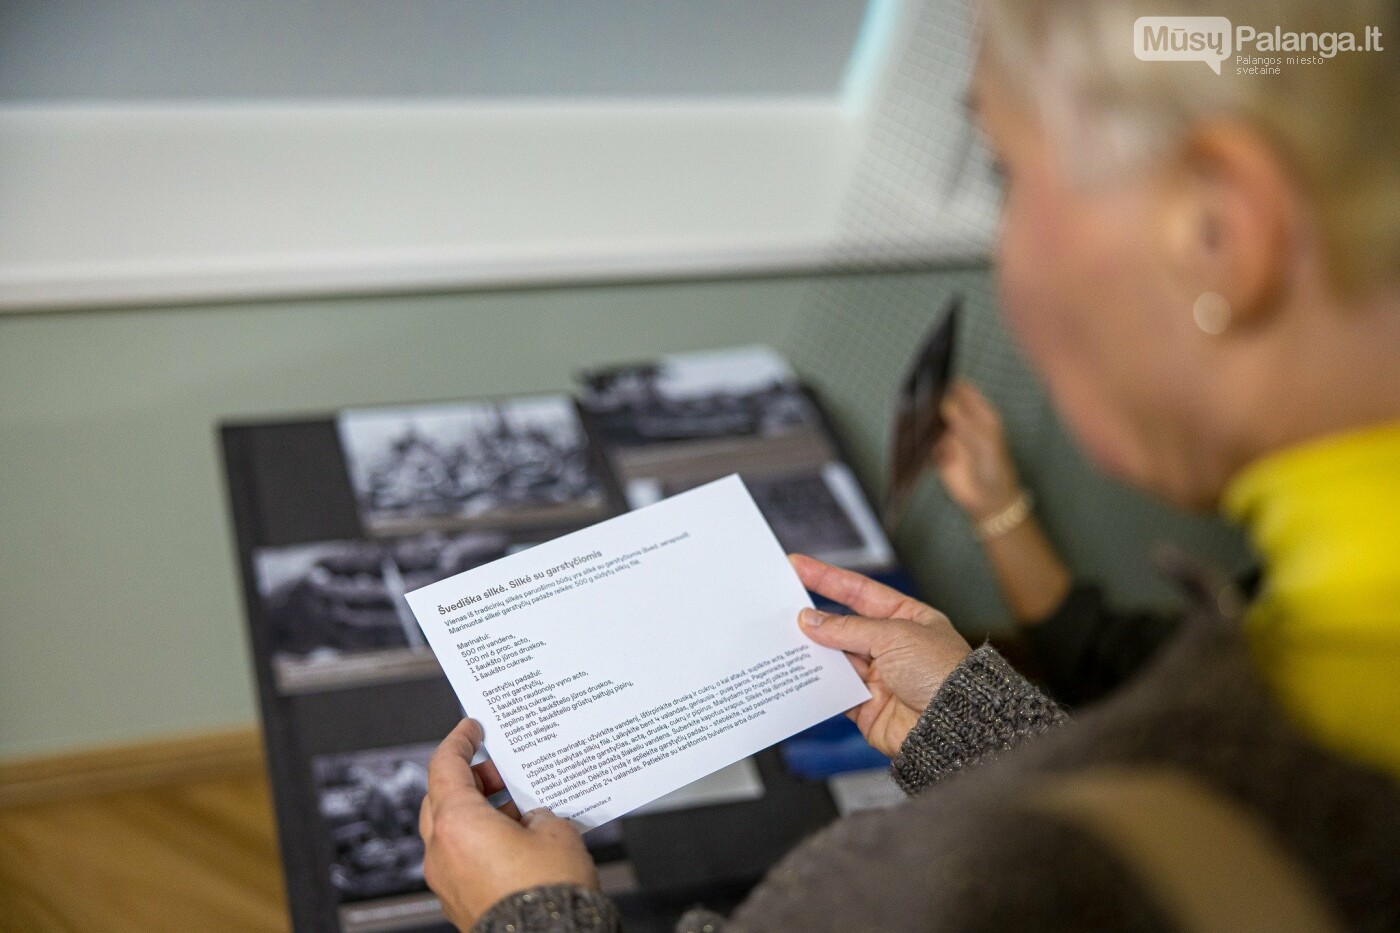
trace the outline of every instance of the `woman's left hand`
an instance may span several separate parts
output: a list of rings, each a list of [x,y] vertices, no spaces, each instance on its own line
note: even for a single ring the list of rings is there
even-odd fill
[[[945,395],[940,408],[947,428],[932,453],[932,460],[951,498],[977,523],[1004,509],[1020,493],[1020,483],[1010,453],[1001,418],[994,406],[972,383],[964,379],[956,382]]]
[[[450,921],[465,931],[499,899],[516,892],[541,885],[568,883],[596,889],[599,883],[595,866],[575,825],[541,808],[520,816],[512,803],[497,811],[486,798],[504,787],[495,766],[489,762],[473,767],[469,764],[483,738],[480,724],[467,718],[443,740],[430,762],[427,794],[420,809],[420,833],[426,846],[423,867],[425,881],[441,901],[443,910]]]
[[[845,652],[872,696],[848,713],[870,745],[893,759],[944,680],[972,650],[943,614],[877,581],[802,555],[789,555],[792,564],[805,588],[862,615],[836,615],[805,608],[798,617],[808,637],[820,644]]]

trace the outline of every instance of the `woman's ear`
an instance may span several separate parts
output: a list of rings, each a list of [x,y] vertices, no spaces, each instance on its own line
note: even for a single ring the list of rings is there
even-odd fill
[[[1286,286],[1294,254],[1298,191],[1286,167],[1269,144],[1254,129],[1237,122],[1209,124],[1194,133],[1183,148],[1169,195],[1173,202],[1169,211],[1168,258],[1185,297],[1186,312],[1199,295],[1219,296],[1228,312],[1227,330],[1261,325],[1280,305],[1279,294]]]

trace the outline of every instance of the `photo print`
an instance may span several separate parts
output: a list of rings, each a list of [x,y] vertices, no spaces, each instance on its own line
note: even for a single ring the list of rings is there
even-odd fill
[[[769,348],[754,346],[722,351],[673,355],[651,362],[583,373],[581,401],[607,446],[623,448],[735,438],[773,437],[816,426],[820,420],[784,359]]]
[[[759,476],[748,482],[751,494],[784,549],[790,553],[804,553],[835,565],[856,569],[868,569],[887,566],[893,561],[893,550],[849,468],[839,463],[828,463],[818,470],[781,476]]]
[[[744,482],[784,550],[808,555],[837,566],[866,571],[888,568],[894,564],[894,551],[850,468],[840,462],[828,462],[818,467],[777,474],[742,472]],[[632,507],[640,507],[698,486],[716,477],[666,482],[644,478],[629,483],[627,491]]]
[[[506,555],[516,548],[502,533],[473,533],[454,535],[432,534],[382,541],[334,541],[256,550],[253,558],[269,643],[274,680],[280,692],[294,693],[421,676],[442,676],[403,597],[404,593]]]
[[[352,486],[365,528],[374,535],[390,535],[436,528],[507,528],[548,525],[580,525],[606,517],[608,510],[606,486],[572,401],[564,396],[543,396],[479,403],[438,404],[406,408],[349,410],[339,415],[338,428]]]
[[[422,872],[424,847],[418,832],[419,810],[427,790],[427,767],[437,744],[431,743],[314,757],[312,763],[318,811],[328,845],[331,884],[342,901],[357,901],[426,890]]]

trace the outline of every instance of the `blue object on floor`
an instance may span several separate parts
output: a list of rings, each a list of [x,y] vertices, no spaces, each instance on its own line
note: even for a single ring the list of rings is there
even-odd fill
[[[890,760],[867,743],[854,724],[844,716],[837,716],[817,724],[779,745],[780,756],[787,769],[796,776],[807,779],[821,779],[845,772],[871,769],[887,766]]]

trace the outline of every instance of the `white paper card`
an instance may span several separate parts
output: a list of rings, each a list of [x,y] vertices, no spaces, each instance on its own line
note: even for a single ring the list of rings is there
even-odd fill
[[[521,812],[543,805],[585,829],[596,827],[868,699],[870,695],[842,653],[812,643],[797,626],[797,613],[812,603],[739,476],[731,476],[409,593],[407,600],[465,709],[483,725],[487,748]]]

